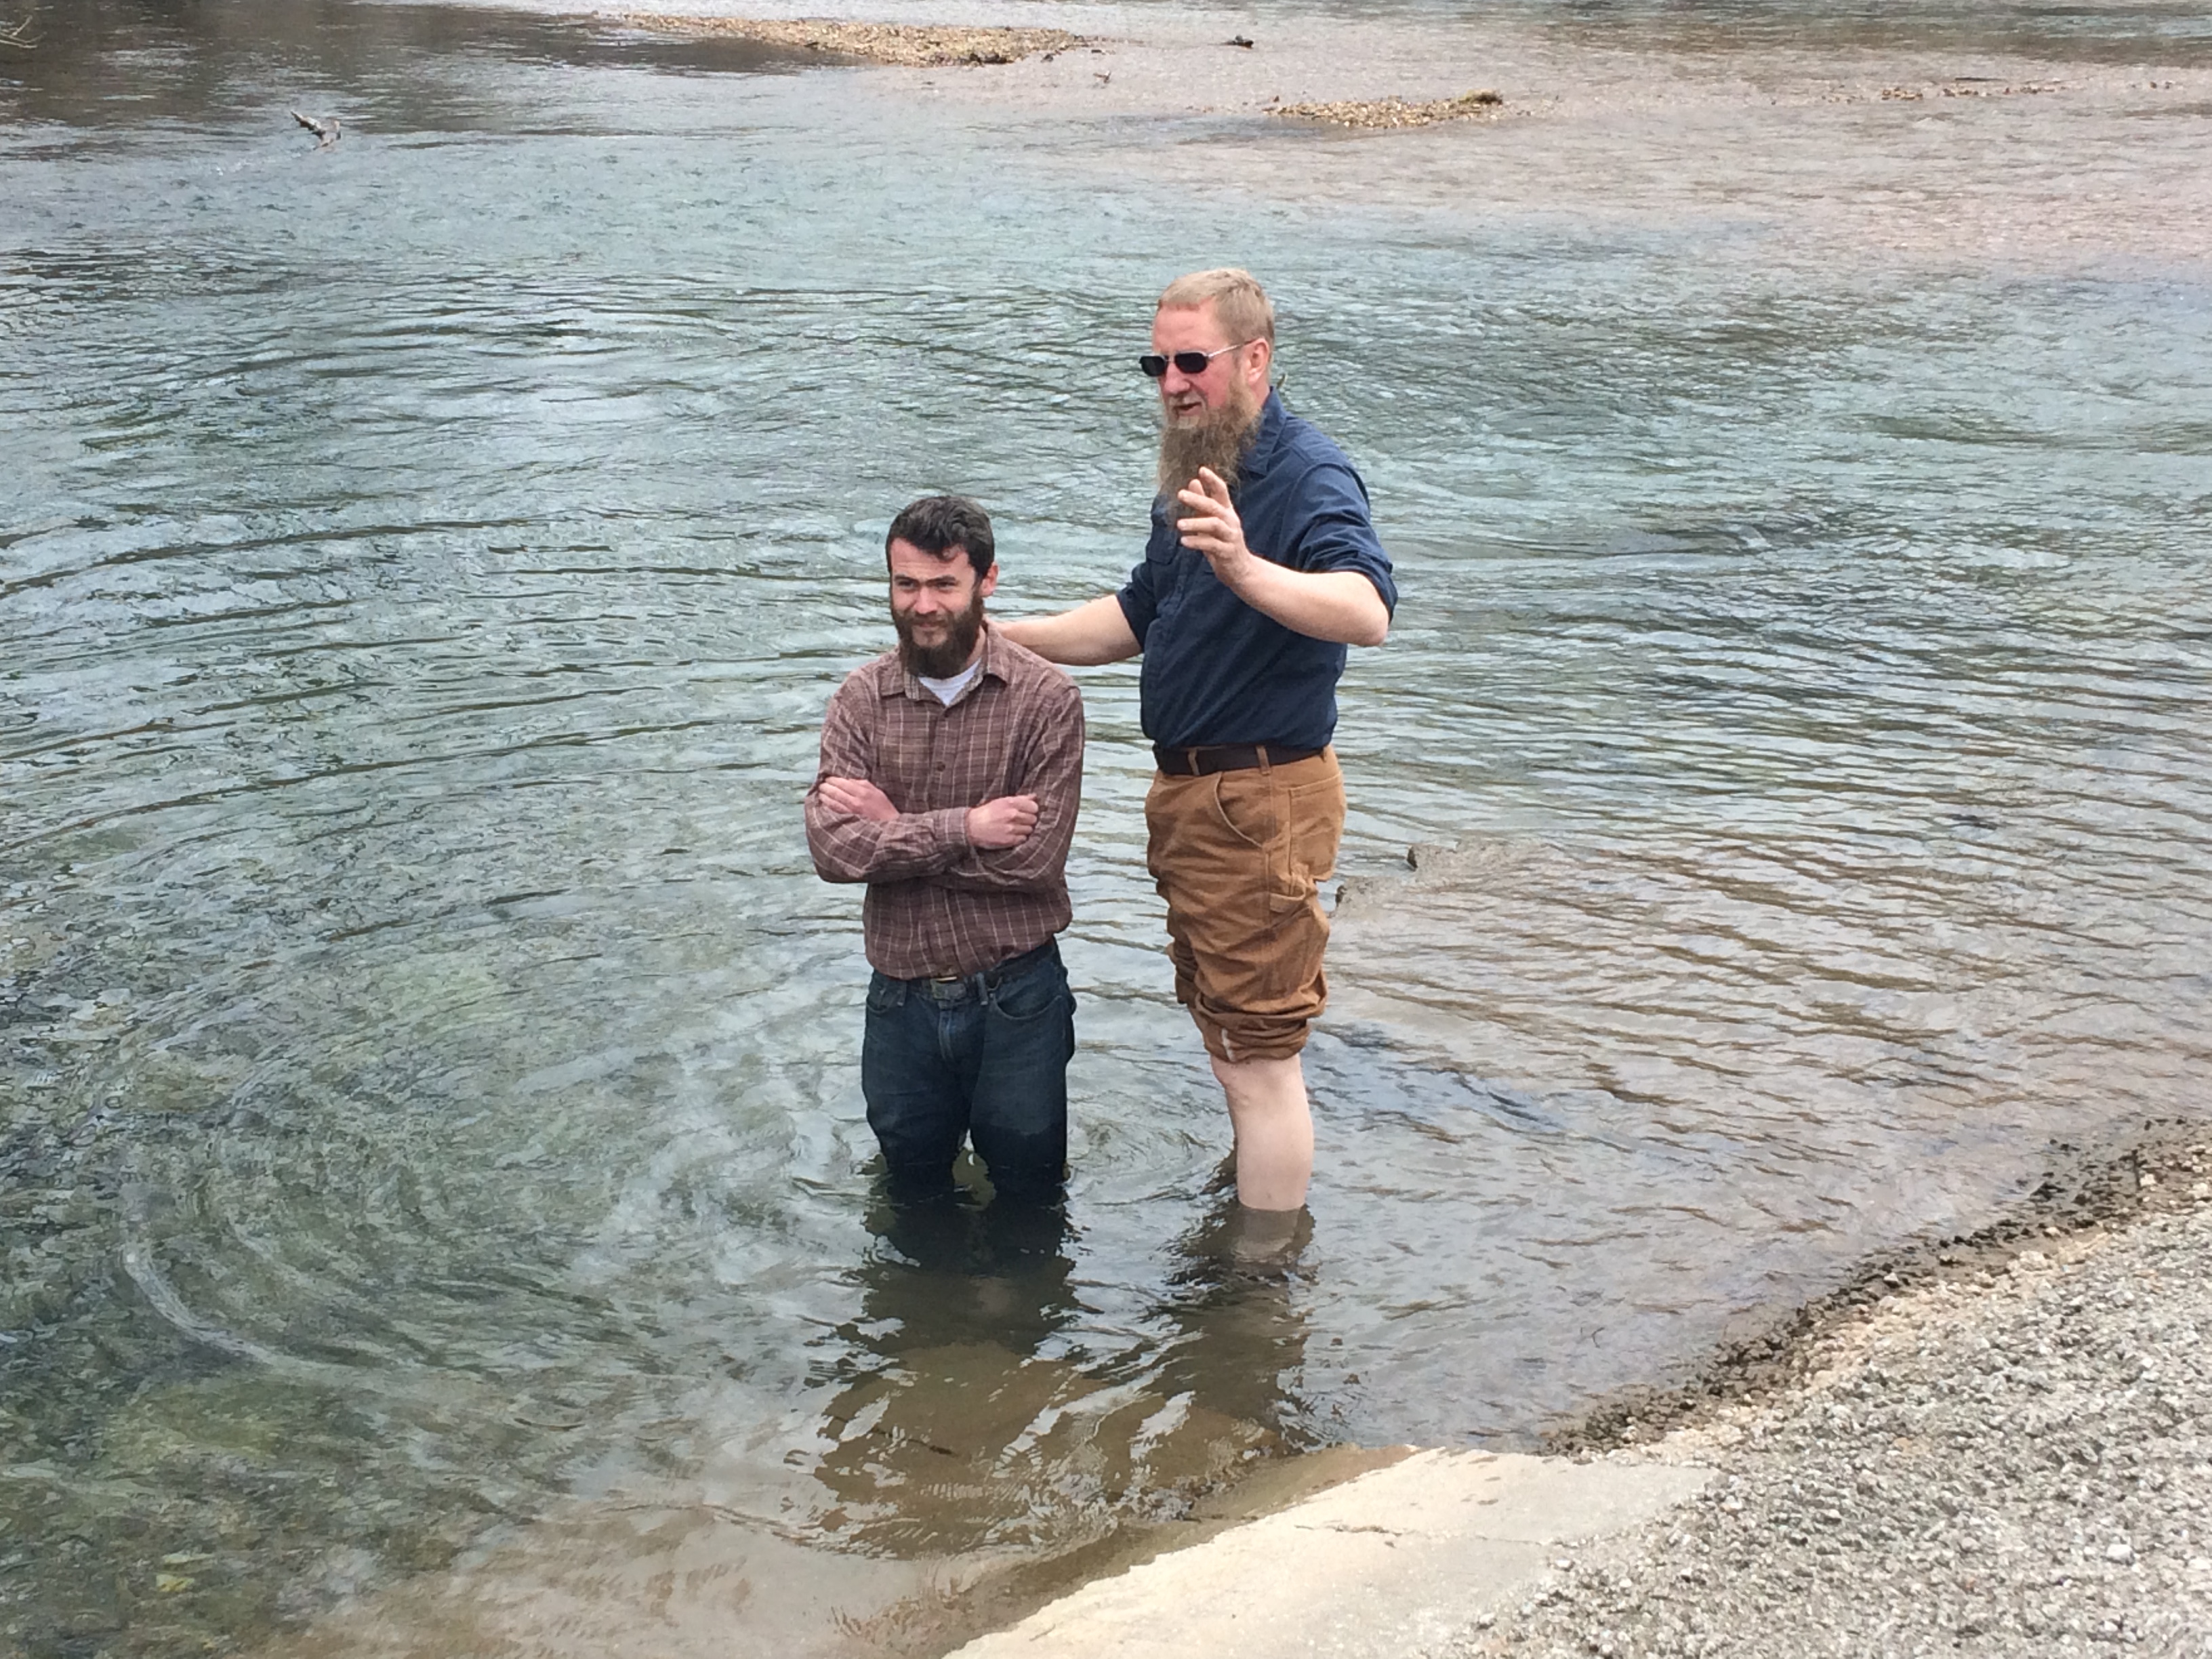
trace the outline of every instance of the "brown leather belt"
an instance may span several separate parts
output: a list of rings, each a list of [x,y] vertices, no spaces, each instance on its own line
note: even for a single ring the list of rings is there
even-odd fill
[[[1286,747],[1271,744],[1240,744],[1172,747],[1155,744],[1154,753],[1159,771],[1170,775],[1190,776],[1291,763],[1322,754],[1321,749]]]
[[[920,987],[939,1000],[956,1000],[969,994],[978,981],[986,988],[995,989],[1005,981],[1013,979],[1047,962],[1057,960],[1056,939],[1049,939],[1043,943],[975,974],[927,975],[907,982]]]

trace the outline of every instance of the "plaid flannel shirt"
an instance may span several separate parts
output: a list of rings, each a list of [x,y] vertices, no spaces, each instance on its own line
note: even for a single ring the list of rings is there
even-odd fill
[[[808,842],[817,871],[826,881],[867,883],[863,921],[866,957],[875,969],[895,978],[974,974],[1044,943],[1069,924],[1072,913],[1064,867],[1079,807],[1085,729],[1080,694],[1070,677],[987,625],[980,673],[945,707],[889,653],[854,671],[832,697],[822,732],[819,772],[805,800]],[[1040,813],[1030,836],[1013,848],[978,849],[967,840],[966,810],[997,797],[1032,794]],[[830,811],[820,799],[821,782],[830,777],[866,779],[884,793],[900,815],[888,823]]]

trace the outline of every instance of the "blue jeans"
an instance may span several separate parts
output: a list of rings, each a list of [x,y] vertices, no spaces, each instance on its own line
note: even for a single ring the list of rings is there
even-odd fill
[[[1073,994],[1054,941],[976,975],[957,981],[900,980],[873,973],[867,997],[861,1076],[868,1120],[881,1145],[895,1191],[913,1196],[946,1188],[963,1138],[970,1139],[998,1194],[1010,1198],[1048,1198],[1065,1181],[1066,1150],[1066,1066],[1074,1051]]]

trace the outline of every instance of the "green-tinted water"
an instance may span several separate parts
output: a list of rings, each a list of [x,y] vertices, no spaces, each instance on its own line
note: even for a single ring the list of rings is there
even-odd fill
[[[1339,1440],[1512,1441],[1615,1388],[1691,1363],[1735,1322],[1819,1289],[1871,1247],[1985,1216],[2070,1142],[2147,1115],[2202,1113],[2212,918],[2206,775],[2212,339],[2202,231],[2212,40],[2187,8],[1521,7],[1472,24],[1407,8],[1391,26],[1498,62],[1525,121],[1342,140],[1150,85],[1133,48],[1060,66],[1071,84],[878,77],[499,14],[349,3],[120,4],[51,15],[39,52],[0,64],[0,1640],[40,1656],[241,1644],[535,1516],[648,1498],[781,1551],[817,1615],[914,1591],[863,1565],[1044,1557],[1161,1515],[1255,1458]],[[1116,580],[1141,538],[1151,411],[1129,362],[1165,277],[1227,257],[1259,269],[1282,301],[1290,395],[1362,462],[1407,593],[1392,644],[1356,658],[1340,738],[1353,801],[1331,1024],[1312,1053],[1321,1142],[1313,1241],[1289,1283],[1224,1280],[1214,1172],[1227,1128],[1169,986],[1142,853],[1133,673],[1085,676],[1094,742],[1067,954],[1082,1001],[1069,1224],[899,1221],[874,1207],[857,1084],[858,903],[812,878],[796,818],[822,703],[842,672],[883,646],[881,527],[925,489],[973,490],[999,515],[1007,608],[1072,603]],[[1387,32],[1355,7],[1256,15],[1263,45],[1353,60]],[[1882,101],[1912,70],[2074,78],[2072,94]],[[1205,15],[1139,9],[1076,17],[1097,33],[1226,33]],[[757,1586],[757,1630],[798,1652],[811,1626]],[[348,136],[316,153],[291,107],[343,112]],[[1401,885],[1409,843],[1461,843]]]

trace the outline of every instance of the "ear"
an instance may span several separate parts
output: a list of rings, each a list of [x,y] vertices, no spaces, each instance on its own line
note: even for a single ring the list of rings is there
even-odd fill
[[[1272,343],[1263,338],[1254,341],[1249,349],[1249,353],[1246,370],[1248,379],[1255,389],[1264,390],[1268,383],[1268,372],[1272,363]]]
[[[975,591],[979,598],[988,598],[994,592],[998,579],[998,567],[994,562],[978,579]]]

